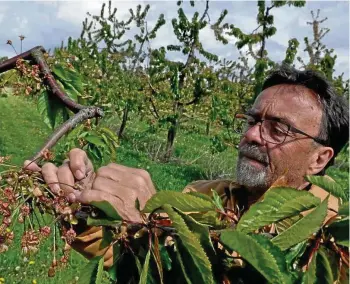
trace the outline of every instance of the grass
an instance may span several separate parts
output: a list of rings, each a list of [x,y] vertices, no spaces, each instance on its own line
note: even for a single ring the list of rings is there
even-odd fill
[[[0,107],[1,111],[0,126],[0,156],[9,155],[11,156],[11,161],[13,164],[20,165],[23,163],[23,159],[28,158],[38,149],[48,136],[50,132],[49,128],[44,123],[37,112],[36,107],[31,101],[16,97],[0,97]]]
[[[171,190],[180,191],[193,180],[232,176],[234,166],[236,162],[236,149],[231,147],[221,153],[211,154],[211,143],[209,137],[197,133],[181,131],[176,140],[176,146],[173,159],[168,163],[162,163],[158,160],[164,148],[166,130],[161,130],[151,134],[146,124],[131,120],[127,128],[124,140],[117,150],[117,162],[127,166],[148,169],[158,190]],[[24,159],[30,157],[41,145],[47,138],[51,131],[43,122],[33,103],[26,99],[14,97],[0,97],[1,116],[0,121],[0,156],[11,155],[11,164],[22,165]],[[77,253],[73,252],[68,268],[58,272],[54,278],[49,278],[47,274],[48,268],[52,260],[51,240],[48,240],[38,254],[26,259],[21,255],[18,241],[8,252],[0,255],[0,278],[4,278],[6,283],[68,283],[66,279],[74,279],[87,261]],[[343,162],[349,153],[345,153],[337,162],[335,167],[329,168],[328,173],[347,189],[349,181],[348,164]],[[106,122],[111,128],[119,124],[118,120],[112,119]],[[201,126],[196,126],[197,130],[201,130]]]

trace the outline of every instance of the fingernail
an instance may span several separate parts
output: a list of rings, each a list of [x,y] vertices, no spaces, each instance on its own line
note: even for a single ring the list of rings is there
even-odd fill
[[[50,187],[53,192],[53,193],[57,194],[59,192],[60,188],[58,184],[53,184],[51,185],[50,186]]]
[[[85,177],[82,171],[78,170],[75,172],[75,177],[80,180],[84,178]]]

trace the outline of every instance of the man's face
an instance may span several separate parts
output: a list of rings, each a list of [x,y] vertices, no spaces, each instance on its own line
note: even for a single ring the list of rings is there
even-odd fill
[[[253,190],[265,190],[271,186],[278,178],[284,176],[289,186],[300,187],[303,183],[303,178],[307,171],[311,155],[317,146],[313,140],[301,134],[289,132],[283,144],[275,144],[265,141],[261,134],[261,122],[248,129],[243,136],[239,146],[239,156],[237,166],[237,181],[241,184]],[[314,137],[318,137],[322,116],[322,109],[316,95],[310,90],[302,86],[281,84],[266,89],[260,94],[249,112],[254,118],[259,119],[277,118],[281,119],[286,123]]]

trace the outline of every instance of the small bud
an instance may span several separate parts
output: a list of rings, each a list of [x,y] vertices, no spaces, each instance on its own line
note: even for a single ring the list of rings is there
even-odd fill
[[[23,217],[25,217],[29,215],[30,213],[30,207],[27,205],[23,205],[20,210],[21,213]]]
[[[56,259],[55,258],[52,262],[51,267],[57,267],[58,264]]]
[[[54,277],[55,275],[55,269],[52,267],[50,267],[48,271],[48,277]]]
[[[64,251],[68,251],[71,250],[71,246],[67,243],[65,243],[64,250]]]
[[[41,228],[40,230],[41,236],[42,234],[44,238],[45,236],[45,238],[49,236],[51,232],[51,228],[49,226],[45,226]]]
[[[22,214],[19,214],[18,219],[19,224],[20,223],[24,223],[24,218]]]
[[[39,187],[35,187],[33,190],[33,195],[36,197],[42,196],[43,194],[41,190],[40,191]]]
[[[8,246],[4,244],[0,244],[0,253],[2,253],[8,251]]]

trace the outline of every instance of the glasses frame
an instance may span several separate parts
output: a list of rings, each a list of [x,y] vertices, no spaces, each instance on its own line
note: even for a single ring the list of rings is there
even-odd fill
[[[260,134],[261,136],[266,142],[278,145],[284,143],[290,131],[301,134],[307,137],[324,146],[327,146],[327,142],[323,139],[318,138],[310,135],[297,128],[294,127],[286,123],[280,119],[279,118],[265,119],[260,118],[258,119],[250,115],[242,114],[236,114],[234,119],[243,119],[254,118],[255,122],[255,123],[254,127],[257,123],[261,123],[260,128]],[[268,141],[263,137],[262,128],[261,126],[264,121],[272,121],[281,123],[287,126],[288,128],[287,133],[285,136],[284,140],[281,142],[274,142]],[[245,132],[240,133],[234,130],[236,133],[240,134],[244,134]]]

